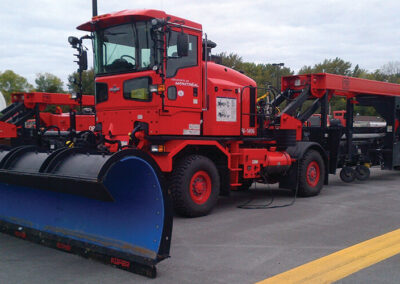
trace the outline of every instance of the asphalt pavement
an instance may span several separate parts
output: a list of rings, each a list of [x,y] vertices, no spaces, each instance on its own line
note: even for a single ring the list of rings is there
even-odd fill
[[[247,192],[235,192],[229,197],[221,197],[215,210],[209,216],[193,219],[175,217],[172,240],[171,257],[158,265],[158,275],[156,279],[149,279],[91,260],[21,240],[4,234],[0,234],[0,283],[191,283],[253,283],[270,277],[355,244],[400,228],[400,172],[373,169],[369,181],[344,184],[337,176],[330,176],[330,185],[325,187],[319,196],[311,198],[300,198],[291,206],[282,208],[250,210],[240,209],[236,207],[252,199],[252,204],[269,204],[273,195],[272,205],[284,205],[290,203],[293,197],[291,192],[280,190],[275,186],[255,185]],[[342,279],[338,283],[400,283],[400,257],[397,255]]]

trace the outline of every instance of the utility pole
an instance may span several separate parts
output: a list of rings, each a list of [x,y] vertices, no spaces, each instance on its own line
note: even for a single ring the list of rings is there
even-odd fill
[[[280,91],[280,76],[279,76],[280,67],[283,67],[284,65],[284,63],[272,63],[272,66],[276,67],[275,76],[276,74],[276,86],[279,91]]]

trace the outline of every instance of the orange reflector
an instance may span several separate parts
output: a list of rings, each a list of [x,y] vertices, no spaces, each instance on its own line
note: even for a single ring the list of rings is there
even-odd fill
[[[92,21],[93,21],[106,17],[110,16],[110,14],[102,14],[104,15],[100,15],[92,17]]]
[[[163,145],[151,145],[151,152],[159,153],[160,152],[165,152],[165,146]]]
[[[165,85],[161,84],[160,84],[156,87],[158,87],[158,92],[164,92],[165,90]]]

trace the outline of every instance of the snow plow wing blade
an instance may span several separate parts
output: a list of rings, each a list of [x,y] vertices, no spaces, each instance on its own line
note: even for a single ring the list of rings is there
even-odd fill
[[[169,256],[172,227],[172,206],[158,167],[149,155],[135,150],[124,150],[111,155],[96,153],[90,153],[78,148],[65,148],[49,153],[41,151],[33,146],[23,146],[0,152],[0,231],[66,251],[97,259],[121,268],[150,277],[156,277],[156,264]]]

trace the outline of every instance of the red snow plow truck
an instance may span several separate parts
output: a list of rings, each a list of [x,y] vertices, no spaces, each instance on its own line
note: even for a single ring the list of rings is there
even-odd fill
[[[48,100],[38,93],[21,94],[8,109],[3,110],[0,127],[12,127],[14,132],[0,150],[0,229],[5,232],[66,251],[97,258],[124,269],[154,277],[156,263],[168,257],[172,230],[172,205],[181,216],[196,217],[208,214],[216,204],[219,195],[227,195],[234,190],[247,190],[253,182],[276,183],[300,196],[317,196],[330,175],[341,167],[341,178],[347,182],[368,179],[370,166],[378,165],[385,169],[400,169],[399,121],[400,115],[400,85],[327,74],[314,74],[282,77],[282,90],[257,86],[254,80],[239,72],[219,64],[219,58],[210,54],[216,44],[207,39],[200,24],[155,10],[125,10],[99,16],[95,12],[92,19],[77,28],[89,34],[80,38],[70,37],[69,42],[77,51],[80,73],[87,68],[86,52],[83,47],[83,40],[91,40],[94,48],[95,90],[94,102],[81,93],[69,97],[47,94]],[[353,128],[353,105],[373,106],[386,122],[385,128]],[[334,96],[346,97],[346,127],[339,123],[327,123],[329,101]],[[50,123],[42,113],[44,104],[71,105],[67,123],[63,126],[55,113]],[[317,110],[321,115],[321,122],[315,126],[307,126],[306,122]],[[82,107],[91,105],[95,108],[85,113]],[[28,130],[24,123],[29,119],[34,122]],[[267,93],[266,97],[257,101],[258,94]]]

